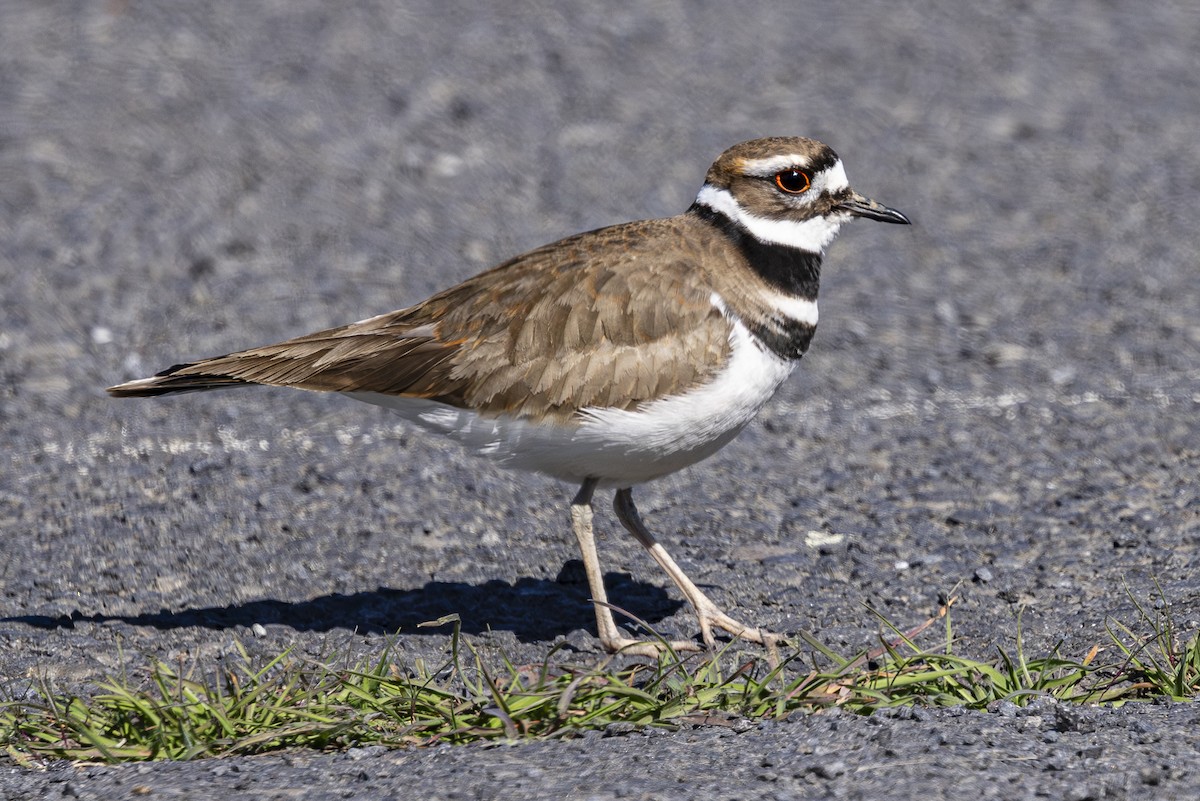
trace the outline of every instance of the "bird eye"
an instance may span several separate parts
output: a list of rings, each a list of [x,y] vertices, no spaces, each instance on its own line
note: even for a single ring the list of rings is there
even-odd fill
[[[776,185],[783,191],[789,194],[802,194],[812,186],[810,176],[805,172],[797,168],[791,168],[778,172],[774,177]]]

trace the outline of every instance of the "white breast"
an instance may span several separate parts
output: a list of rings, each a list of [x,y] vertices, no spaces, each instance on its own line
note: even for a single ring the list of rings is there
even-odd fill
[[[666,475],[708,457],[732,440],[777,390],[796,365],[759,345],[739,319],[731,319],[731,353],[727,366],[712,380],[683,394],[649,402],[632,411],[610,408],[586,408],[572,424],[542,425],[509,417],[484,417],[472,411],[431,401],[370,393],[347,393],[356,399],[394,409],[410,421],[458,441],[478,455],[493,459],[509,468],[529,470],[577,483],[589,477],[600,478],[600,486],[629,486]],[[724,304],[714,295],[714,303],[725,312]]]

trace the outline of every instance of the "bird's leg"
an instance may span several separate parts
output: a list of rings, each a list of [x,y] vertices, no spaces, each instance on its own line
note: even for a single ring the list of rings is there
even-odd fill
[[[579,544],[596,615],[598,636],[605,649],[614,652],[655,657],[665,648],[663,643],[652,641],[640,641],[623,636],[616,624],[607,599],[594,536],[591,500],[597,483],[596,479],[586,479],[572,502],[571,509],[573,529]],[[674,650],[699,650],[694,642],[686,641],[669,643]]]
[[[605,647],[614,650],[609,644],[621,639],[608,602],[600,568],[593,527],[593,512],[591,501],[597,481],[589,478],[585,480],[572,502],[571,509],[573,529],[579,543],[587,579],[592,596],[596,615],[598,636]]]
[[[776,644],[779,636],[764,629],[746,625],[726,614],[694,584],[644,525],[634,504],[630,487],[617,490],[614,500],[614,508],[618,517],[627,530],[635,537],[669,576],[692,606],[697,615],[704,643],[711,649],[715,644],[712,629],[716,627],[740,638],[763,644],[774,657],[776,653]]]

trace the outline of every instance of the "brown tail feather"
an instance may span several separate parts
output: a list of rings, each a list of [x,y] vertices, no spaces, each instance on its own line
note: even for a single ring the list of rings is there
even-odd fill
[[[150,397],[179,392],[201,391],[249,385],[251,383],[231,376],[218,374],[206,375],[189,374],[177,375],[178,371],[194,367],[196,363],[184,363],[175,365],[151,377],[131,381],[107,388],[106,392],[115,397]]]

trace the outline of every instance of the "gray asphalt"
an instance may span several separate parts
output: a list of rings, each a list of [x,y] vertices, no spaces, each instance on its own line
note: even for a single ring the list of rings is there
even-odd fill
[[[733,142],[773,134],[817,136],[837,148],[857,189],[912,216],[911,230],[859,222],[845,230],[825,261],[821,328],[800,372],[739,440],[705,463],[639,490],[641,511],[689,573],[738,615],[784,631],[806,630],[848,654],[878,641],[873,607],[903,626],[921,622],[952,592],[956,652],[987,659],[1022,635],[1026,652],[1082,658],[1116,620],[1143,631],[1135,606],[1169,613],[1183,637],[1200,629],[1199,283],[1200,100],[1195,3],[894,4],[506,3],[504,13],[460,2],[44,2],[0,0],[0,433],[8,459],[0,469],[0,674],[9,693],[44,675],[70,689],[153,658],[206,666],[244,644],[254,653],[375,655],[395,629],[399,659],[440,656],[447,635],[415,625],[454,611],[481,652],[534,660],[561,639],[583,660],[598,652],[565,509],[574,488],[496,470],[365,405],[296,392],[251,391],[133,402],[107,399],[102,387],[192,359],[397,309],[520,251],[583,229],[685,209],[714,156]],[[1188,703],[1074,711],[1043,704],[1027,711],[804,717],[767,727],[694,729],[495,748],[279,755],[173,765],[24,769],[0,761],[0,797],[481,798],[1192,798],[1200,792],[1195,711]],[[604,509],[598,516],[613,598],[673,636],[691,636],[694,622],[664,578]]]

